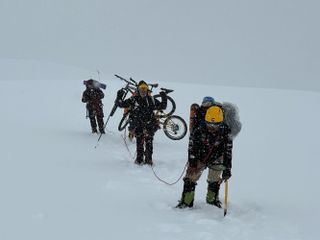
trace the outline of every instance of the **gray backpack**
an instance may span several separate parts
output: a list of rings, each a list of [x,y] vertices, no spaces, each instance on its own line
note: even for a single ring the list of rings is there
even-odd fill
[[[238,135],[241,130],[242,126],[242,122],[241,124],[240,120],[238,107],[235,104],[227,102],[224,102],[220,105],[222,105],[222,110],[223,108],[225,122],[230,128],[231,132],[230,134],[232,139],[233,139]]]

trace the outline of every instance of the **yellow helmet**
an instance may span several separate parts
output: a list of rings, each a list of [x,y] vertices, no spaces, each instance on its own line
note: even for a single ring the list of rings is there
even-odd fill
[[[211,123],[218,123],[223,122],[224,118],[222,109],[220,107],[216,106],[213,106],[209,108],[208,109],[205,116],[205,121]]]
[[[147,91],[148,89],[148,85],[144,83],[143,83],[138,86],[138,90],[143,91]]]

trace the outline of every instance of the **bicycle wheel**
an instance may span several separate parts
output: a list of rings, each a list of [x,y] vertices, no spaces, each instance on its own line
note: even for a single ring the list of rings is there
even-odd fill
[[[120,121],[118,126],[118,130],[120,131],[124,130],[129,123],[129,113],[131,112],[127,112],[123,114],[123,116]]]
[[[167,117],[172,115],[176,109],[176,105],[174,100],[169,96],[167,94],[167,105],[166,109],[165,109],[161,111],[163,112],[159,113],[159,117],[163,117],[161,118]],[[154,94],[154,98],[160,101],[161,101],[161,97],[160,94],[156,94],[155,96]]]
[[[171,139],[174,140],[179,140],[183,138],[186,135],[187,131],[187,125],[185,121],[182,117],[176,115],[172,115],[167,118],[166,119],[163,124],[163,130],[166,136]]]

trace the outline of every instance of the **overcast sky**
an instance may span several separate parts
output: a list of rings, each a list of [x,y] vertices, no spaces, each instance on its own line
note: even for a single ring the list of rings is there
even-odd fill
[[[229,0],[222,1],[208,0],[70,0],[0,0],[0,24],[1,34],[0,59],[30,59],[76,66],[93,71],[98,69],[102,72],[123,74],[142,79],[160,81],[210,82],[221,85],[272,87],[315,90],[320,91],[320,52],[319,13],[320,2],[315,0]]]

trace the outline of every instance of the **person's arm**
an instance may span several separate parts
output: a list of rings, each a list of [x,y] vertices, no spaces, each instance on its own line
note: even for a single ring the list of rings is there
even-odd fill
[[[88,96],[87,92],[88,94],[87,89],[85,92],[84,90],[82,97],[82,101],[83,103],[87,103],[89,100]]]
[[[133,96],[125,100],[122,100],[123,92],[122,93],[120,89],[117,94],[117,98],[115,102],[116,102],[117,106],[121,108],[127,108],[132,106],[133,107],[135,103],[135,96]]]
[[[167,96],[165,92],[161,91],[160,94],[161,98],[161,102],[156,99],[154,99],[155,101],[155,106],[156,110],[162,110],[166,109],[167,105]]]
[[[226,137],[225,147],[224,158],[224,166],[227,168],[223,171],[222,178],[225,179],[229,179],[231,176],[232,161],[232,157],[233,141],[229,134],[229,132]]]

